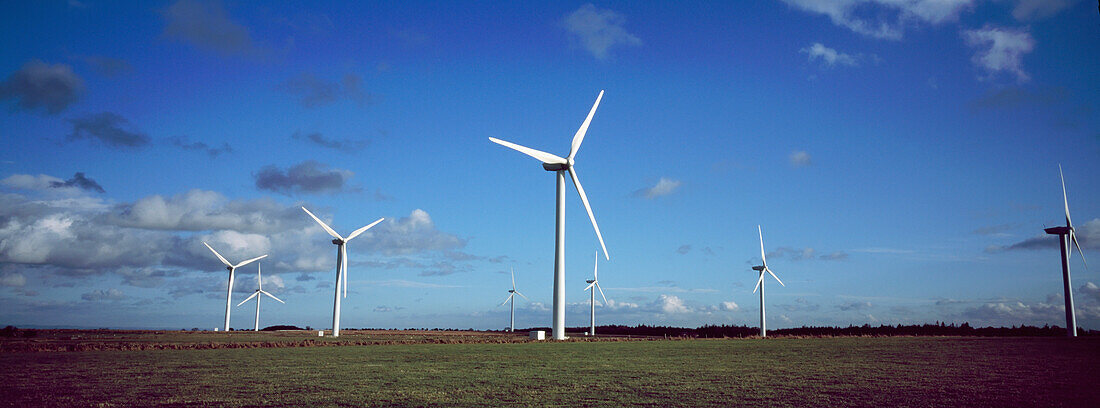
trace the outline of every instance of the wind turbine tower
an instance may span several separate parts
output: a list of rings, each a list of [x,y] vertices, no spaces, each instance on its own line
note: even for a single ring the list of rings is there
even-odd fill
[[[1076,237],[1075,230],[1072,223],[1068,206],[1068,199],[1066,193],[1064,178],[1060,164],[1059,169],[1062,184],[1064,205],[1066,221],[1066,226],[1053,227],[1045,229],[1046,234],[1059,235],[1060,252],[1063,277],[1066,321],[1067,337],[1077,337],[1076,328],[1075,311],[1072,293],[1072,285],[1069,264],[1069,259],[1073,250],[1069,245],[1071,240],[1081,255],[1083,263],[1087,270],[1087,264],[1083,253]]]
[[[340,289],[343,285],[343,297],[347,297],[347,262],[346,243],[353,239],[372,227],[383,221],[383,217],[370,224],[353,231],[347,238],[342,237],[308,210],[303,207],[301,208],[329,234],[333,237],[332,243],[337,246],[336,280],[334,305],[333,314],[333,337],[339,337],[339,328],[341,305]]]
[[[526,296],[516,290],[514,275],[514,267],[511,271],[512,285],[512,289],[508,291],[510,293],[504,302],[502,302],[501,306],[507,303],[511,302],[511,308],[510,319],[509,332],[514,332],[514,309],[515,295],[519,295],[525,299],[529,300]]]
[[[254,297],[256,298],[256,309],[254,331],[259,331],[259,315],[261,294],[268,296],[275,300],[285,304],[285,302],[271,294],[263,290],[262,289],[262,273],[260,268],[260,264],[258,264],[257,282],[258,288],[253,294],[238,304],[238,307],[249,301]]]
[[[759,272],[759,278],[753,292],[755,293],[758,288],[760,292],[760,337],[766,337],[765,301],[764,300],[764,289],[765,271],[772,276],[783,286],[786,286],[782,282],[767,266],[763,242],[762,239],[762,231],[760,226],[758,224],[758,233],[760,237],[760,242],[762,265],[758,266],[753,266],[752,269]]]
[[[594,296],[598,289],[604,301],[604,305],[607,305],[607,300],[599,284],[598,277],[598,251],[595,255],[594,272],[594,278],[585,282],[590,284],[584,290],[592,290],[590,299],[591,311],[590,329],[589,334],[591,336],[595,336],[595,298]]]
[[[235,269],[266,257],[266,254],[242,262],[234,265],[227,260],[209,245],[204,242],[203,243],[209,250],[215,254],[217,258],[224,263],[230,274],[228,282],[225,317],[223,330],[228,333],[230,324],[232,290],[234,281],[234,273]]]
[[[490,137],[490,141],[518,151],[541,161],[544,170],[556,172],[556,224],[553,299],[552,337],[556,340],[565,340],[565,334],[565,187],[565,174],[568,172],[586,210],[606,258],[610,259],[586,195],[577,175],[574,159],[586,133],[595,112],[602,98],[604,92],[601,90],[595,102],[583,123],[573,137],[569,156],[565,158],[505,141]]]

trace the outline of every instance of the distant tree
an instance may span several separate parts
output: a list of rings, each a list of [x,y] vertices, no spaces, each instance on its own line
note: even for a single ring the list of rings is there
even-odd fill
[[[302,328],[290,325],[275,325],[273,326],[269,326],[260,330],[263,331],[268,331],[289,330],[307,330],[309,329],[302,329]]]

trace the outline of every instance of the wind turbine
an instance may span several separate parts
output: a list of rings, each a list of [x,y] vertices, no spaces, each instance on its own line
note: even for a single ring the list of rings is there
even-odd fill
[[[526,296],[516,290],[515,282],[514,277],[514,269],[513,267],[511,272],[512,282],[512,289],[508,291],[510,293],[504,302],[502,302],[500,306],[502,306],[510,301],[511,301],[511,315],[510,319],[509,332],[514,332],[514,303],[515,299],[514,296],[518,295],[522,297],[527,300],[529,300]]]
[[[759,278],[753,292],[754,294],[758,288],[760,291],[760,337],[766,337],[765,305],[764,300],[764,287],[763,283],[765,279],[764,273],[766,272],[772,276],[783,286],[786,286],[782,282],[770,269],[766,264],[766,261],[764,247],[762,239],[762,231],[760,226],[758,224],[758,233],[760,237],[760,241],[762,265],[758,266],[753,266],[752,269],[760,272]]]
[[[304,207],[301,208],[324,229],[329,234],[333,237],[332,243],[337,246],[336,283],[335,289],[333,317],[333,337],[339,337],[339,327],[341,302],[340,289],[342,284],[344,291],[343,297],[347,297],[347,266],[346,243],[358,236],[362,233],[384,220],[383,217],[370,224],[353,231],[347,238],[342,237],[308,210]]]
[[[568,172],[586,210],[606,258],[610,259],[587,197],[576,172],[574,159],[586,133],[593,116],[605,92],[601,90],[589,113],[572,139],[571,147],[568,157],[564,158],[548,153],[490,137],[490,141],[518,151],[541,161],[545,170],[556,172],[556,223],[553,312],[552,335],[555,340],[565,340],[565,334],[565,174]]]
[[[1076,237],[1075,231],[1071,221],[1063,174],[1059,163],[1059,170],[1062,183],[1063,194],[1066,222],[1066,226],[1062,227],[1054,227],[1045,229],[1046,234],[1059,235],[1060,250],[1063,276],[1067,337],[1076,337],[1076,327],[1075,312],[1072,294],[1072,285],[1069,266],[1069,259],[1073,250],[1069,246],[1070,240],[1075,245],[1082,258],[1083,263],[1087,270],[1087,264],[1083,253]]]
[[[227,260],[209,245],[205,242],[202,243],[217,256],[217,258],[223,262],[230,273],[228,283],[226,306],[224,325],[224,331],[228,332],[230,327],[231,303],[232,291],[234,280],[234,273],[235,269],[255,261],[266,257],[266,254],[255,258],[250,259],[234,265]]]
[[[258,322],[259,318],[260,302],[260,294],[266,295],[277,301],[284,304],[286,303],[268,292],[262,290],[262,276],[259,264],[258,267],[257,279],[258,289],[250,296],[238,304],[238,307],[255,297],[256,299],[256,313],[254,331],[259,331],[259,326]]]
[[[598,281],[598,251],[595,255],[594,272],[594,279],[585,281],[590,284],[584,290],[592,290],[590,299],[591,309],[591,325],[589,335],[594,337],[595,333],[595,298],[594,296],[597,289],[600,293],[605,305],[608,303],[606,298]]]

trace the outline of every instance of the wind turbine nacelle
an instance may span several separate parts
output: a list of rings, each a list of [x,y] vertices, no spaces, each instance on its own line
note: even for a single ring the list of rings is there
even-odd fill
[[[542,165],[546,171],[557,171],[568,170],[568,165],[559,163],[549,164],[551,163],[543,163]]]
[[[586,280],[585,282],[590,284],[596,281],[592,280]]]
[[[763,266],[753,266],[751,269],[755,271],[763,271],[765,267]]]
[[[337,239],[333,239],[332,242],[334,245],[338,245],[342,244],[341,240]]]
[[[226,268],[227,270],[232,272],[234,268],[231,266],[227,266]]]
[[[1043,230],[1048,234],[1059,235],[1068,235],[1072,229],[1068,227],[1060,226],[1058,227],[1047,228]]]

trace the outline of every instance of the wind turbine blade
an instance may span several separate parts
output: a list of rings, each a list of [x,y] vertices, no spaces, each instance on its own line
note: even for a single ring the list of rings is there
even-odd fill
[[[593,251],[595,252],[594,271],[594,281],[598,281],[598,251]]]
[[[1067,227],[1072,229],[1072,225],[1068,203],[1068,199],[1066,194],[1066,190],[1064,180],[1064,178],[1060,164],[1059,165],[1059,169],[1062,186],[1063,192],[1064,204]]]
[[[586,291],[593,287],[595,284],[595,282],[591,283],[585,287],[584,291]]]
[[[381,218],[368,225],[354,231],[346,238],[345,242],[349,241],[353,239],[362,233],[381,222],[385,219]]]
[[[343,296],[346,298],[347,296],[347,289],[348,285],[347,270],[348,266],[347,265],[346,244],[340,246],[340,251],[342,271],[341,271],[344,290]]]
[[[1082,261],[1087,271],[1087,262],[1085,261],[1085,257],[1076,237],[1075,231],[1071,230],[1070,234],[1070,238],[1071,238],[1078,251],[1081,255],[1082,259]]]
[[[269,255],[265,254],[264,255],[244,261],[234,266],[232,266],[236,269],[260,259],[264,258],[268,256]]]
[[[517,291],[513,293],[522,297],[527,300],[530,300],[526,296],[521,293]]]
[[[223,262],[226,266],[232,267],[233,265],[222,256],[215,250],[205,242],[203,242],[204,245],[217,256],[217,258]]]
[[[594,282],[595,286],[599,291],[604,301],[604,305],[607,305],[608,303],[606,298],[602,290],[602,289],[598,283],[599,282]]]
[[[753,293],[756,293],[757,289],[759,289],[759,288],[762,283],[764,279],[764,275],[762,270],[759,278],[754,288]]]
[[[537,159],[547,164],[568,164],[567,160],[558,156],[545,152],[498,139],[490,137],[489,140],[493,142],[518,151]]]
[[[268,296],[275,300],[285,304],[285,302],[271,294],[265,291],[261,291],[258,293],[263,293],[263,294]]]
[[[344,239],[331,228],[312,213],[304,207],[301,207],[305,212],[319,224],[320,224],[322,228],[334,238],[342,240]]]
[[[257,263],[258,269],[258,276],[257,280],[258,286],[258,290],[262,291],[262,271],[261,264]]]
[[[595,232],[608,261],[610,259],[599,229],[585,192],[579,180],[574,167],[570,166],[569,169],[569,173],[575,185],[592,224]]]
[[[765,268],[765,270],[783,286],[785,287],[785,285],[769,268]]]
[[[511,300],[514,294],[512,293],[508,294],[510,295],[497,307],[507,304],[509,300]]]
[[[260,292],[255,292],[250,296],[248,297],[237,305],[238,307],[242,305],[252,299],[252,298],[257,296]]]
[[[514,267],[512,267],[511,270],[510,274],[511,274],[512,285],[513,289],[512,288],[513,292],[516,288],[514,277]]]
[[[762,260],[762,265],[766,266],[766,261],[764,247],[762,239],[762,230],[760,225],[758,225],[758,232],[760,239],[761,254]]]
[[[593,106],[572,140],[570,153],[567,160],[572,163],[577,152],[582,143],[595,112],[605,91],[601,90]]]

